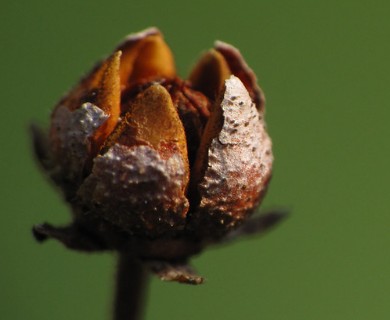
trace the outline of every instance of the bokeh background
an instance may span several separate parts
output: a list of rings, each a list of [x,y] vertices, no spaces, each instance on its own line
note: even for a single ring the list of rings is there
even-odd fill
[[[390,3],[386,1],[301,1],[245,1],[90,1],[21,0],[2,2],[0,14],[0,88],[1,104],[0,200],[0,319],[109,319],[116,256],[107,253],[88,255],[68,251],[53,240],[41,245],[34,242],[30,230],[33,224],[47,221],[58,224],[67,223],[71,217],[60,197],[40,173],[31,154],[27,126],[32,119],[46,125],[52,105],[99,58],[107,54],[127,34],[152,26],[159,26],[175,54],[180,72],[184,77],[200,53],[219,39],[233,44],[239,48],[257,74],[267,97],[267,123],[274,142],[275,164],[274,177],[262,208],[286,207],[292,210],[290,218],[264,237],[250,239],[225,247],[212,249],[194,259],[194,265],[207,279],[207,284],[196,287],[161,282],[153,278],[150,284],[146,319],[267,319],[330,319],[334,320],[387,319],[390,315],[389,199],[390,43]]]

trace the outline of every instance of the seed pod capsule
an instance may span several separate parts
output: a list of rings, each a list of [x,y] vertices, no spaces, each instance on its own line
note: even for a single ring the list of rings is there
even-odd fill
[[[34,232],[39,239],[50,237],[58,239],[70,248],[89,251],[111,249],[131,252],[142,260],[161,261],[151,267],[161,278],[187,282],[192,277],[189,269],[182,266],[173,267],[173,261],[184,261],[210,243],[221,241],[240,228],[261,202],[271,176],[273,158],[271,144],[264,121],[264,97],[253,72],[248,66],[237,49],[225,43],[216,42],[215,47],[202,56],[186,81],[177,76],[173,56],[162,35],[155,27],[126,38],[108,58],[100,62],[66,95],[59,101],[52,114],[50,127],[47,133],[36,128],[33,130],[36,155],[48,175],[61,190],[73,210],[73,222],[69,227],[57,228],[45,224],[36,226]],[[183,277],[170,277],[172,269],[177,270]]]

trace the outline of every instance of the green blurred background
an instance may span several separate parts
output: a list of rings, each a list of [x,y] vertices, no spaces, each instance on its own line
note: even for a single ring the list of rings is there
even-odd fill
[[[390,65],[390,2],[384,1],[192,1],[75,1],[23,0],[3,2],[0,14],[1,50],[0,78],[2,106],[1,121],[3,145],[1,153],[0,296],[0,319],[110,319],[115,256],[111,254],[86,255],[66,250],[53,240],[41,245],[34,242],[30,230],[33,224],[46,221],[58,224],[69,222],[70,216],[67,208],[37,168],[31,155],[27,126],[32,119],[47,124],[51,108],[59,97],[99,58],[107,54],[126,34],[158,25],[175,53],[180,74],[185,75],[201,52],[220,39],[238,46],[250,65],[256,71],[267,98],[267,123],[274,142],[275,163],[273,180],[262,208],[285,206],[293,210],[290,218],[264,237],[249,239],[226,247],[211,249],[194,260],[194,265],[207,279],[207,284],[196,287],[161,282],[153,277],[150,287],[146,319],[300,319],[387,319],[390,315],[390,256],[389,173]]]

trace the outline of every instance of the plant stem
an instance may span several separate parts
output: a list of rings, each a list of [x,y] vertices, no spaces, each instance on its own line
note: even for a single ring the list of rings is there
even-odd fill
[[[120,253],[117,273],[116,288],[114,307],[114,320],[141,320],[143,317],[143,307],[148,275],[144,267],[132,256],[124,253]]]

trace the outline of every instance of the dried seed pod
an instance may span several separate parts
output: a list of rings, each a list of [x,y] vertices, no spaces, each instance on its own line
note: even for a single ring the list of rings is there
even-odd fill
[[[237,49],[225,43],[217,42],[214,48],[204,54],[194,68],[186,82],[177,77],[173,56],[162,35],[155,27],[126,38],[109,57],[96,65],[55,107],[47,134],[35,127],[33,131],[36,154],[48,176],[60,187],[73,210],[73,222],[69,227],[56,228],[47,224],[36,226],[34,230],[37,239],[56,238],[72,249],[92,251],[111,249],[129,252],[140,259],[149,261],[149,267],[163,279],[191,283],[202,283],[202,278],[193,274],[185,264],[187,259],[207,245],[241,233],[253,232],[248,218],[261,202],[271,176],[273,156],[264,120],[264,99],[253,72],[248,66]],[[264,219],[253,224],[263,231],[281,217],[272,214],[272,219]]]
[[[174,231],[184,227],[188,203],[185,193],[189,178],[189,172],[186,143],[184,129],[167,90],[159,84],[154,84],[137,96],[121,123],[113,133],[111,140],[111,145],[106,146],[107,151],[95,158],[92,172],[85,180],[78,191],[78,195],[84,205],[96,215],[101,216],[115,225],[131,233],[135,232],[144,235],[155,235]]]
[[[193,182],[199,194],[199,206],[190,219],[195,229],[207,234],[212,231],[217,236],[230,230],[245,219],[257,207],[271,175],[272,161],[271,141],[265,130],[263,117],[257,110],[242,82],[236,76],[231,76],[225,83],[222,99],[216,103],[206,127],[192,175],[198,179]]]

